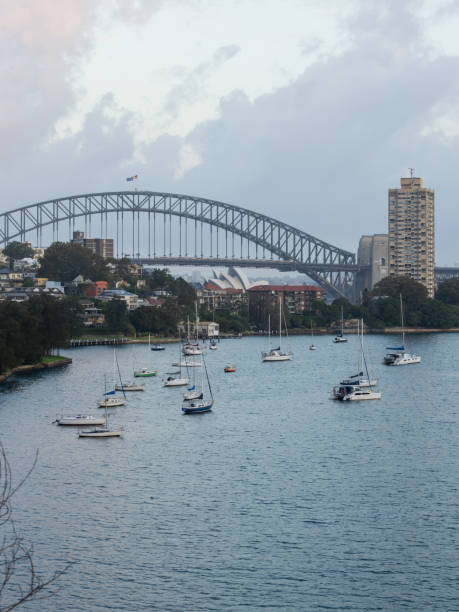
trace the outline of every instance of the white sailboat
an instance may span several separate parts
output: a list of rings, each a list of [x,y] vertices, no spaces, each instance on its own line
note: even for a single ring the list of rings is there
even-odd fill
[[[183,354],[186,356],[196,355],[200,355],[203,353],[203,349],[199,346],[198,327],[199,320],[198,315],[197,304],[197,300],[195,303],[195,343],[191,343],[190,336],[189,317],[187,320],[187,343],[183,347]]]
[[[344,325],[343,312],[343,308],[341,305],[341,332],[334,337],[333,342],[336,343],[342,343],[347,342],[347,338],[344,337]]]
[[[313,338],[313,334],[312,319],[311,321],[311,345],[309,346],[309,350],[315,350],[318,348],[314,345]]]
[[[109,429],[108,420],[108,414],[105,406],[105,417],[104,421],[105,427],[101,428],[95,428],[91,430],[85,430],[79,431],[78,436],[80,438],[102,438],[117,437],[121,437],[123,431],[124,431],[122,427],[118,429]]]
[[[138,369],[134,370],[134,376],[135,378],[142,377],[142,378],[153,377],[157,375],[157,371],[151,368],[147,367],[143,367]],[[149,340],[148,344],[149,350],[151,349],[150,334],[149,335]]]
[[[293,354],[291,351],[287,352],[283,352],[281,346],[282,348],[282,297],[283,296],[279,295],[279,348],[272,348],[270,347],[268,351],[262,353],[262,362],[271,362],[284,361],[291,360]],[[271,341],[270,324],[270,315],[269,318],[269,342]]]
[[[188,385],[190,381],[188,377],[182,377],[181,368],[182,370],[181,361],[181,352],[180,347],[181,343],[179,341],[179,360],[178,362],[179,372],[175,374],[171,374],[165,379],[163,379],[163,387],[175,387]]]
[[[115,389],[117,377],[116,372],[117,366],[116,353],[114,348],[113,376],[113,390],[107,391],[106,375],[104,377],[104,396],[98,403],[99,408],[109,408],[121,406],[125,405],[125,395],[123,390],[124,399],[116,395],[116,391]],[[121,377],[119,382],[122,384]]]
[[[56,424],[62,426],[89,426],[104,425],[105,421],[104,417],[96,417],[89,415],[83,415],[79,414],[74,416],[63,416],[55,421]]]
[[[386,349],[392,352],[386,354],[383,360],[383,364],[391,366],[398,366],[414,364],[421,362],[421,357],[415,354],[406,352],[405,347],[405,341],[404,318],[402,296],[400,293],[400,310],[402,333],[402,344],[398,347],[386,347]]]
[[[358,353],[357,374],[348,377],[340,382],[340,385],[356,385],[360,387],[369,387],[376,386],[379,381],[375,378],[370,378],[366,377],[363,370],[365,365],[365,357],[363,349],[363,341],[364,325],[363,320],[358,322],[358,336],[359,340],[358,345]],[[362,334],[362,342],[360,342],[360,334]]]

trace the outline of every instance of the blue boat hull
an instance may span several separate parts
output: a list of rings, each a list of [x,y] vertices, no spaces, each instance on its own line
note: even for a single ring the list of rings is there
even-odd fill
[[[212,403],[208,403],[208,404],[198,406],[186,405],[182,406],[182,410],[184,414],[197,414],[211,411],[212,407]]]

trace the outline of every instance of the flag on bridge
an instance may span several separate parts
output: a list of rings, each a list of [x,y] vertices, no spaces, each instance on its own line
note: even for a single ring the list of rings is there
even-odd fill
[[[126,181],[129,182],[133,181],[137,179],[138,179],[138,175],[134,175],[130,177],[128,177],[127,176]]]

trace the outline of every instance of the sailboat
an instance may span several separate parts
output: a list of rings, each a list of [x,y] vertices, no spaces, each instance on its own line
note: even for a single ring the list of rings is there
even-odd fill
[[[293,353],[289,351],[288,353],[281,351],[282,335],[282,297],[283,296],[279,295],[279,348],[272,348],[270,347],[268,351],[262,353],[262,361],[267,362],[282,361],[291,360]],[[268,334],[269,338],[269,343],[271,342],[270,323],[270,315],[269,317],[269,330]]]
[[[153,369],[145,367],[133,371],[135,372],[134,373],[134,377],[153,377],[157,375],[157,371]],[[150,349],[151,348],[150,337],[150,333],[149,336],[149,341],[148,345]]]
[[[83,415],[79,414],[74,416],[66,416],[62,415],[62,418],[56,419],[55,424],[62,426],[79,426],[104,425],[105,421],[104,417],[96,417],[88,415]]]
[[[129,383],[125,383],[122,381],[121,372],[120,375],[120,382],[116,384],[115,385],[115,391],[130,392],[134,392],[145,391],[145,386],[143,383],[139,384],[134,381],[133,381]]]
[[[204,398],[203,397],[203,369],[201,366],[200,375],[201,373],[200,380],[200,385],[196,385],[196,374],[193,370],[193,384],[189,387],[184,395],[184,401],[190,401]],[[203,356],[201,354],[201,359],[198,365],[202,366],[202,360]]]
[[[121,437],[123,431],[122,427],[118,429],[109,429],[108,422],[108,418],[107,407],[105,407],[105,418],[104,420],[105,424],[105,428],[95,428],[91,430],[83,430],[78,433],[78,438],[100,438],[117,437]]]
[[[190,355],[199,355],[203,353],[203,349],[199,347],[198,326],[199,321],[198,314],[197,305],[197,301],[195,301],[195,343],[191,342],[190,338],[189,317],[187,320],[187,343],[183,347],[183,354],[187,356]]]
[[[214,401],[211,387],[208,374],[207,368],[205,363],[204,356],[201,356],[202,362],[203,360],[204,367],[201,371],[205,370],[207,384],[209,392],[210,398],[204,398],[204,394],[203,381],[201,376],[201,397],[187,401],[184,397],[184,401],[182,405],[182,412],[185,414],[197,414],[211,411]]]
[[[334,387],[333,392],[332,399],[344,401],[351,401],[374,400],[381,399],[381,392],[374,390],[370,385],[373,381],[369,375],[367,361],[364,354],[363,337],[363,319],[361,322],[361,333],[359,333],[359,344],[360,348],[359,367],[362,362],[366,373],[366,384],[360,385],[356,380],[350,383],[342,382],[339,387]]]
[[[406,352],[405,347],[405,341],[404,318],[402,296],[400,293],[400,310],[402,333],[402,344],[398,347],[386,347],[386,349],[394,352],[387,353],[383,360],[384,365],[397,366],[421,363],[421,357],[415,354]]]
[[[343,308],[341,305],[341,332],[334,337],[333,342],[336,343],[340,343],[347,342],[347,338],[344,338],[344,325],[343,312]]]
[[[181,342],[179,342],[179,360],[178,362],[179,372],[170,375],[164,380],[163,378],[163,387],[172,387],[183,386],[188,385],[190,381],[188,377],[182,377],[181,368],[182,370],[181,361],[181,349],[180,351]]]
[[[312,319],[311,321],[311,345],[309,346],[309,350],[315,350],[318,348],[314,345],[313,338],[313,334]]]
[[[125,405],[125,395],[123,390],[124,399],[116,395],[116,380],[117,378],[116,373],[117,365],[116,352],[114,348],[113,367],[113,389],[107,392],[107,387],[106,376],[104,376],[104,397],[98,403],[99,407],[103,408],[116,407]],[[121,376],[120,381],[122,386]],[[119,367],[118,369],[118,375],[119,373]]]
[[[378,381],[376,378],[368,378],[364,373],[363,369],[366,365],[365,356],[363,350],[363,341],[364,325],[363,320],[358,322],[358,329],[357,327],[359,341],[358,354],[357,373],[341,381],[339,385],[357,385],[360,387],[371,387],[377,385]],[[362,342],[360,342],[360,334],[362,334]]]

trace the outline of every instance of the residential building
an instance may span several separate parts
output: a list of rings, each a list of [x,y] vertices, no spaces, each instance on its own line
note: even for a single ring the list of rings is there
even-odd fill
[[[124,290],[118,289],[112,289],[106,290],[101,294],[100,293],[99,299],[103,301],[120,300],[124,301],[128,310],[133,310],[143,305],[147,305],[144,300],[137,295]]]
[[[202,322],[198,321],[197,326],[197,334],[199,338],[215,338],[219,336],[219,324],[215,322]],[[186,336],[188,332],[188,324],[183,322],[178,325],[178,330],[181,336]],[[196,337],[196,326],[193,322],[190,326],[190,334],[192,338]]]
[[[365,289],[371,290],[375,284],[384,278],[389,275],[388,234],[376,234],[374,235],[365,235],[361,237],[359,244],[357,260],[358,264],[363,268],[358,277],[357,282],[359,293]]]
[[[95,307],[94,303],[86,300],[82,300],[78,303],[83,307],[83,313],[81,313],[82,322],[85,327],[98,328],[103,327],[105,323],[105,316],[101,309]]]
[[[213,284],[212,281],[208,281],[201,287],[197,288],[196,293],[199,306],[204,307],[211,312],[215,310],[227,310],[232,314],[245,316],[248,312],[248,305],[249,297],[247,292],[242,289],[237,289],[228,287],[223,289]]]
[[[253,287],[249,289],[249,307],[251,315],[259,318],[261,314],[267,311],[277,311],[279,302],[279,295],[281,298],[284,312],[292,315],[297,314],[304,314],[312,311],[312,302],[316,300],[323,300],[325,291],[320,287],[311,285],[264,285]]]
[[[108,289],[108,285],[107,281],[97,281],[91,282],[83,285],[83,293],[89,298],[99,297],[102,293]]]
[[[114,240],[111,238],[84,238],[84,232],[78,231],[74,231],[71,243],[80,245],[88,249],[106,259],[114,257]]]
[[[394,277],[401,276],[408,276],[426,286],[429,297],[433,297],[435,288],[434,267],[435,258],[434,239],[434,190],[422,187],[422,178],[412,176],[407,178],[401,178],[401,188],[389,189],[388,206],[389,230],[389,275]]]

